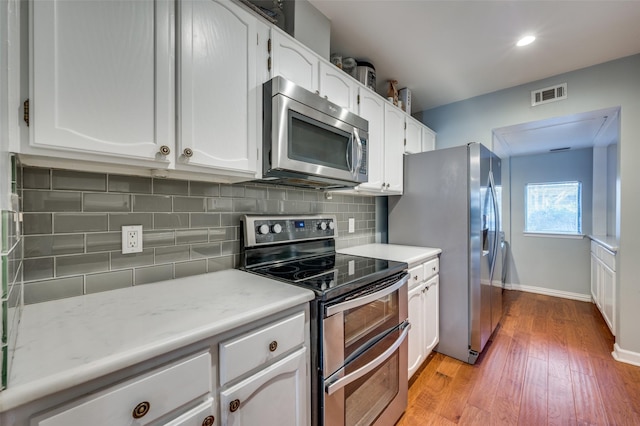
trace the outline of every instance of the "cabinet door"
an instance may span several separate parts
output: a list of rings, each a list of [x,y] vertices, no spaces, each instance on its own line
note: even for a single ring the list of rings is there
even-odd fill
[[[439,341],[439,275],[436,275],[426,283],[424,312],[425,318],[425,357],[429,355]]]
[[[597,258],[593,252],[591,254],[591,292],[594,303],[600,308],[600,301],[598,289],[598,268],[599,262]]]
[[[386,102],[378,95],[369,89],[364,88],[360,88],[359,93],[358,115],[367,120],[369,124],[368,159],[368,182],[360,185],[359,189],[366,189],[376,191],[382,191],[384,187],[384,106]]]
[[[405,143],[404,152],[410,154],[414,153],[418,153],[422,151],[422,131],[423,125],[416,120],[406,115],[405,120]]]
[[[603,293],[600,295],[601,305],[601,311],[606,322],[613,335],[615,335],[615,278],[615,272],[605,265],[601,263],[600,265],[601,273],[600,275],[601,279],[600,291]]]
[[[330,101],[357,114],[357,98],[358,86],[355,80],[340,69],[333,65],[320,62],[320,75],[319,88],[320,96],[324,97]]]
[[[270,366],[239,383],[220,393],[221,415],[221,425],[250,426],[264,424],[300,426],[308,424],[307,399],[306,348],[302,348],[276,363]]]
[[[279,75],[292,82],[312,92],[318,92],[318,76],[319,60],[317,55],[289,36],[274,28],[272,31],[272,75],[275,76]]]
[[[257,166],[256,144],[259,112],[257,94],[258,86],[256,78],[257,44],[256,17],[229,1],[219,0],[195,0],[180,2],[180,75],[179,98],[180,135],[178,147],[179,163],[220,169],[255,173]]]
[[[141,159],[155,159],[162,145],[174,148],[174,102],[173,45],[173,3],[161,0],[121,1],[50,1],[31,1],[32,23],[32,50],[30,100],[31,120],[30,141],[32,146],[95,154],[97,160],[104,161],[100,154]],[[158,156],[161,161],[169,162],[164,156]]]
[[[403,163],[404,141],[404,114],[401,110],[385,101],[384,138],[385,147],[384,151],[385,175],[385,189],[388,193],[395,194],[401,194],[403,189]]]
[[[421,151],[423,152],[435,150],[436,140],[436,133],[427,127],[423,125],[421,129],[422,133],[422,147]]]
[[[409,378],[415,373],[425,359],[424,352],[425,345],[423,340],[425,328],[424,327],[425,323],[424,314],[424,284],[420,284],[408,292],[408,318],[411,325],[408,337],[408,372]]]

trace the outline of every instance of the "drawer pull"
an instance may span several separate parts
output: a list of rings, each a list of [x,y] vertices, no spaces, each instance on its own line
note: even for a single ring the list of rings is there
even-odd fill
[[[149,412],[150,408],[150,404],[148,401],[144,401],[140,403],[133,409],[132,415],[134,419],[138,419],[143,417],[144,416]]]
[[[239,399],[235,399],[229,403],[229,408],[231,412],[234,412],[238,410],[240,406],[240,403]]]
[[[166,145],[162,145],[159,149],[159,153],[164,156],[166,156],[170,154],[170,148]]]
[[[272,352],[276,351],[278,345],[277,341],[273,340],[269,345],[269,350]]]
[[[214,416],[210,415],[206,417],[205,418],[202,423],[202,426],[211,426],[213,425],[215,420]]]

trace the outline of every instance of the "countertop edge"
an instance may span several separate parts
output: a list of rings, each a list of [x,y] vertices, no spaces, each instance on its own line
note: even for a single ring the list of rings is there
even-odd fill
[[[149,360],[207,339],[213,338],[223,333],[308,302],[314,298],[313,292],[309,291],[298,296],[288,298],[277,303],[271,303],[262,307],[230,318],[224,321],[218,321],[214,323],[170,339],[161,340],[155,343],[111,356],[37,380],[13,387],[7,388],[0,392],[0,414],[7,411],[59,392]]]
[[[611,236],[597,235],[588,235],[588,238],[602,246],[615,254],[619,248],[618,243],[615,237]]]
[[[396,244],[374,243],[364,245],[351,247],[337,250],[337,252],[346,254],[379,258],[390,260],[406,262],[410,268],[411,268],[443,252],[440,248],[400,245]]]

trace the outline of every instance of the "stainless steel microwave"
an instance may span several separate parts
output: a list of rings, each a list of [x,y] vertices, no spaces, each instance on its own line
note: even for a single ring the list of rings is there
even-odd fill
[[[263,84],[263,179],[290,185],[327,189],[351,187],[368,181],[368,122],[355,114],[279,76]]]

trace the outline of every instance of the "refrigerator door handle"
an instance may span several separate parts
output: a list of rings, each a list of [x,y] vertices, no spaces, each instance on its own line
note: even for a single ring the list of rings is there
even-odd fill
[[[492,251],[492,260],[490,270],[490,282],[492,282],[499,248],[499,231],[500,227],[498,211],[497,193],[495,189],[495,185],[492,170],[489,174],[489,186],[491,191],[491,195],[493,204],[494,224],[495,228],[494,233]]]

